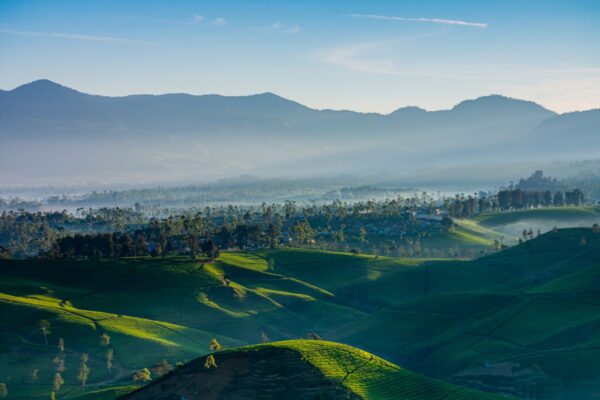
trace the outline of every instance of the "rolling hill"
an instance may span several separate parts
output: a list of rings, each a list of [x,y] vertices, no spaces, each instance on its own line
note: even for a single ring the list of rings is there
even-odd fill
[[[138,258],[113,260],[0,260],[0,382],[8,382],[12,399],[46,399],[51,388],[58,338],[65,339],[65,383],[58,394],[65,399],[111,399],[132,388],[131,373],[165,359],[172,364],[201,357],[208,352],[208,343],[214,336],[227,348],[260,342],[266,338],[273,341],[294,339],[311,335],[358,347],[389,360],[405,369],[437,380],[518,397],[582,400],[598,398],[600,346],[600,303],[598,299],[600,268],[600,235],[588,227],[554,231],[492,255],[469,261],[434,259],[404,259],[298,249],[280,249],[249,252],[224,252],[216,263],[179,257]],[[81,388],[76,376],[81,353],[89,353],[91,373],[86,388]],[[100,334],[107,333],[114,353],[113,368],[108,371],[105,358],[106,348],[100,345]],[[39,325],[40,319],[51,323],[47,346]],[[32,379],[32,370],[37,369],[37,380]]]
[[[407,371],[376,356],[352,347],[335,343],[316,340],[295,340],[244,347],[215,353],[216,369],[205,369],[205,358],[197,359],[142,389],[120,398],[124,400],[138,400],[147,399],[164,400],[176,398],[197,399],[304,399],[308,398],[347,399],[470,400],[500,399],[501,397],[436,381]]]

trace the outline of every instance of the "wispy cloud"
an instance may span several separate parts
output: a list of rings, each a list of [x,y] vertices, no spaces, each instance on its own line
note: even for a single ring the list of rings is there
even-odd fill
[[[434,77],[438,75],[430,71],[425,71],[421,68],[417,69],[410,69],[398,64],[398,62],[389,56],[392,52],[390,49],[411,40],[435,35],[421,35],[417,37],[397,39],[360,43],[332,48],[323,53],[325,61],[329,63],[351,71],[375,74],[405,76]]]
[[[226,24],[227,20],[223,17],[218,17],[211,19],[199,14],[195,14],[192,16],[191,23],[194,24],[205,24],[221,26]]]
[[[352,13],[349,17],[382,20],[394,21],[411,22],[420,22],[453,25],[473,27],[480,28],[486,28],[489,26],[487,23],[479,22],[472,22],[460,20],[456,20],[439,18],[417,18],[411,17],[389,16],[382,15],[364,14]]]
[[[135,39],[117,37],[103,36],[99,36],[93,35],[72,33],[56,32],[25,31],[6,28],[0,28],[0,34],[14,35],[19,36],[42,37],[48,37],[72,40],[86,41],[101,42],[120,43],[143,44],[153,44],[151,42]]]
[[[302,29],[299,25],[295,25],[291,27],[289,27],[285,26],[282,22],[276,22],[266,28],[269,30],[272,30],[285,33],[298,33],[302,31]]]
[[[218,17],[211,21],[211,24],[216,25],[225,25],[226,23],[227,22],[225,18],[221,17]]]

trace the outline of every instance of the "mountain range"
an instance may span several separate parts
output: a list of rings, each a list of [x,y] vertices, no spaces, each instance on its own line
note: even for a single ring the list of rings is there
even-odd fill
[[[266,175],[303,175],[353,173],[407,173],[418,168],[431,167],[443,168],[464,164],[506,163],[596,156],[600,140],[600,109],[574,113],[558,114],[532,102],[494,95],[464,101],[449,110],[427,111],[417,107],[404,107],[386,115],[373,113],[313,109],[270,93],[242,96],[172,94],[111,97],[86,94],[47,80],[38,80],[8,91],[0,91],[0,180],[5,184],[98,181],[106,182],[181,179],[204,179],[252,173]]]

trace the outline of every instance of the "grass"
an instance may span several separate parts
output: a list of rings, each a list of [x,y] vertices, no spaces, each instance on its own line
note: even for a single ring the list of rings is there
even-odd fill
[[[260,342],[263,332],[272,340],[296,339],[312,332],[324,338],[358,346],[421,373],[443,380],[454,380],[463,371],[510,361],[524,368],[534,364],[555,382],[562,381],[564,399],[590,399],[593,384],[600,385],[600,365],[596,362],[600,346],[600,278],[600,234],[581,228],[551,232],[512,248],[475,260],[403,259],[301,249],[280,249],[251,252],[226,252],[214,263],[203,263],[183,257],[147,258],[115,260],[42,260],[0,261],[0,381],[8,381],[11,398],[45,400],[49,393],[58,338],[63,337],[67,345],[64,398],[96,393],[99,398],[115,398],[110,390],[131,385],[131,372],[166,358],[172,364],[206,354],[208,343],[214,336],[227,347]],[[357,382],[346,379],[356,393],[372,398],[379,397],[377,372]],[[86,391],[79,390],[76,375],[80,355],[85,352],[90,354],[91,377]],[[115,368],[108,372],[99,338],[101,332],[109,333],[115,352]],[[486,233],[483,223],[466,221],[456,228],[465,229],[464,240]],[[51,322],[52,330],[47,347],[37,325],[42,318]],[[342,365],[331,364],[331,377],[338,376],[345,361],[340,350],[328,350]],[[39,381],[33,386],[29,377],[33,368],[39,369]],[[556,388],[540,384],[547,394]],[[267,267],[273,259],[273,270]]]
[[[566,207],[551,207],[535,209],[487,213],[481,214],[473,219],[482,225],[491,227],[510,224],[523,220],[533,220],[572,221],[579,222],[582,218],[596,221],[600,220],[600,207],[596,206],[576,206]]]
[[[276,373],[278,381],[292,372],[293,379],[297,379],[301,376],[310,379],[310,390],[314,392],[332,386],[345,388],[347,393],[363,399],[398,399],[421,400],[437,399],[460,400],[484,400],[501,399],[497,396],[460,387],[435,380],[410,372],[374,355],[356,348],[338,343],[316,340],[289,340],[258,345],[248,346],[215,353],[218,369],[241,363],[245,356],[251,355],[254,364],[250,364],[250,369],[261,368],[269,361],[285,360],[286,368],[269,369],[271,374]],[[169,389],[178,380],[180,372],[176,372],[156,384]],[[193,373],[194,364],[202,364],[204,360],[200,359],[191,364],[188,369],[180,371],[186,382]],[[225,381],[225,385],[237,386],[238,380]],[[316,371],[319,382],[307,370]],[[338,398],[347,396],[338,392]],[[195,382],[196,387],[202,387],[201,383]],[[321,391],[321,396],[329,397]]]

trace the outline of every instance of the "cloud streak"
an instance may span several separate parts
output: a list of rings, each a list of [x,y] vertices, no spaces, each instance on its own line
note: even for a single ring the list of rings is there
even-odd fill
[[[474,27],[483,29],[489,26],[487,23],[479,22],[472,22],[460,20],[456,20],[439,18],[417,18],[407,17],[364,14],[352,13],[349,17],[358,18],[381,20],[393,21],[410,22],[419,22],[441,24]]]
[[[35,37],[47,37],[71,40],[98,42],[118,43],[141,44],[152,44],[152,42],[134,39],[116,37],[102,36],[72,33],[56,32],[23,31],[5,28],[0,28],[0,34]]]
[[[291,27],[287,27],[285,26],[280,22],[276,22],[273,24],[266,28],[269,30],[271,30],[286,33],[298,33],[302,31],[302,29],[299,25],[295,25]]]

